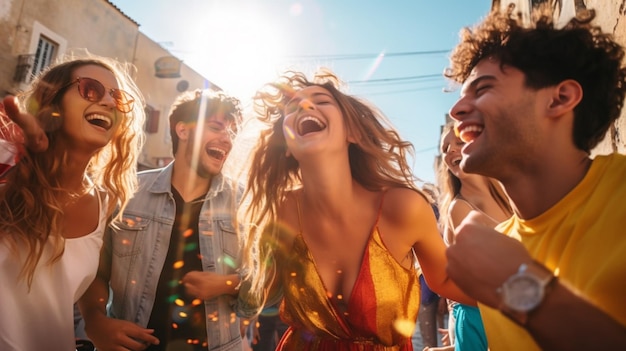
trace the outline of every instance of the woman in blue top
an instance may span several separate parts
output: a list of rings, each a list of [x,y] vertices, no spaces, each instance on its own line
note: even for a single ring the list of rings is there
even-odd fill
[[[442,161],[440,165],[438,174],[440,191],[440,222],[444,230],[444,239],[448,245],[454,243],[454,230],[471,211],[477,212],[484,223],[494,227],[511,216],[512,211],[508,198],[499,182],[483,176],[463,172],[459,165],[462,159],[461,150],[464,144],[456,135],[452,123],[447,123],[442,133],[441,149]],[[449,324],[450,339],[456,351],[483,351],[488,349],[487,340],[478,307],[454,302],[450,304],[452,320]]]

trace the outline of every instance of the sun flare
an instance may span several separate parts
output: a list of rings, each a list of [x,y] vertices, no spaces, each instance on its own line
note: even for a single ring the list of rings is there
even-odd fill
[[[198,14],[195,23],[190,23],[189,35],[184,36],[186,41],[183,46],[191,49],[192,54],[187,57],[189,66],[202,67],[200,73],[228,92],[238,97],[243,101],[248,100],[261,85],[275,78],[279,70],[278,66],[280,58],[285,56],[282,49],[284,41],[281,34],[273,26],[268,17],[252,6],[244,7],[235,7],[225,2],[217,2],[206,10],[195,12]]]

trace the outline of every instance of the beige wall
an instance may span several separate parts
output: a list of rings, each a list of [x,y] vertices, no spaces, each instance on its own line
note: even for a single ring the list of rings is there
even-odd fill
[[[589,9],[596,9],[597,22],[605,32],[612,33],[617,41],[622,45],[626,47],[626,12],[622,9],[620,14],[620,6],[622,7],[626,4],[622,1],[620,5],[618,1],[594,0],[586,0],[585,3]],[[620,118],[616,124],[618,131],[622,131],[619,136],[617,142],[612,142],[608,137],[593,151],[598,154],[604,154],[609,153],[614,150],[624,153],[626,152],[626,108],[623,108]],[[566,0],[565,3],[573,2],[573,0]]]
[[[21,3],[26,0],[19,1],[15,0],[1,0],[8,3],[0,6],[0,38],[2,38],[0,41],[0,97],[4,96],[10,87],[17,62],[17,57],[18,51],[14,48],[17,46],[16,37],[22,37],[25,29],[17,25]]]
[[[171,145],[167,120],[170,105],[179,93],[177,86],[183,80],[188,82],[188,90],[203,87],[206,79],[183,63],[178,78],[156,78],[154,62],[159,58],[173,55],[139,31],[139,25],[106,0],[0,0],[0,38],[0,98],[8,93],[14,94],[24,89],[27,85],[15,83],[13,77],[16,70],[19,55],[35,53],[38,40],[41,33],[60,46],[55,58],[60,58],[74,51],[86,48],[91,53],[115,58],[121,61],[132,62],[138,68],[135,78],[149,106],[160,112],[158,129],[156,133],[147,134],[146,142],[140,161],[142,168],[158,166],[171,158]]]
[[[594,9],[596,12],[595,24],[599,25],[604,32],[612,33],[615,38],[621,45],[626,47],[626,11],[622,8],[620,14],[620,8],[624,6],[624,1],[590,0],[584,0],[583,3],[587,9]],[[621,115],[616,124],[616,130],[623,131],[615,143],[611,143],[611,138],[607,137],[593,152],[595,154],[605,154],[616,150],[622,153],[626,152],[626,108],[623,108]],[[561,0],[562,8],[557,23],[562,24],[567,23],[575,13],[575,0]],[[500,6],[505,7],[514,2],[522,10],[529,9],[530,0],[501,0],[499,1],[492,1],[492,4],[500,3]],[[551,3],[556,3],[552,0]]]
[[[0,26],[2,37],[9,38],[0,45],[7,45],[6,50],[2,50],[0,54],[0,64],[3,73],[0,87],[3,91],[14,92],[24,86],[14,85],[12,81],[14,70],[17,64],[17,56],[21,54],[35,54],[39,33],[43,33],[61,45],[57,58],[76,48],[86,48],[94,54],[113,57],[125,61],[132,60],[139,25],[119,12],[114,6],[104,0],[2,0],[9,4],[1,7],[8,14],[0,16]]]

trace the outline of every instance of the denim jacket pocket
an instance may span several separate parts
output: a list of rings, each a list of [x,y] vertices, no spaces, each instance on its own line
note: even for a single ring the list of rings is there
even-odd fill
[[[115,255],[119,257],[124,257],[137,255],[141,250],[144,237],[146,233],[146,229],[149,227],[151,220],[143,218],[137,217],[124,216],[123,220],[119,223],[117,223],[117,228],[112,228],[112,234],[113,246],[112,250]]]
[[[234,259],[238,259],[239,255],[239,251],[238,236],[237,231],[233,225],[230,221],[222,220],[217,221],[217,222],[220,229],[220,233],[223,245],[223,249],[225,254],[230,255]]]

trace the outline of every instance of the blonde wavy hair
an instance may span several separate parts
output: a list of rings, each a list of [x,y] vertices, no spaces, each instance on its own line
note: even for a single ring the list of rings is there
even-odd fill
[[[145,118],[143,96],[131,77],[132,65],[119,62],[113,59],[91,55],[80,58],[69,58],[48,68],[32,81],[30,89],[18,96],[23,109],[35,116],[44,129],[49,140],[49,148],[42,152],[32,152],[21,147],[22,157],[12,170],[3,176],[4,186],[0,187],[0,240],[8,242],[13,252],[25,245],[28,255],[20,273],[20,278],[25,278],[30,288],[36,267],[41,259],[45,245],[53,237],[61,240],[52,240],[53,253],[49,263],[58,262],[64,251],[63,204],[61,200],[63,194],[67,195],[67,190],[61,187],[60,179],[63,167],[67,164],[67,151],[57,142],[61,136],[58,128],[50,125],[50,111],[59,111],[63,90],[74,78],[73,73],[77,68],[88,65],[100,66],[113,73],[121,89],[131,94],[135,100],[133,110],[126,114],[111,141],[93,156],[86,169],[86,174],[97,190],[106,193],[108,201],[106,211],[107,217],[111,217],[117,207],[120,215],[137,188],[136,165],[144,139],[143,126]],[[6,118],[4,132],[17,130]],[[20,140],[14,135],[3,135],[8,140]]]
[[[252,285],[250,292],[252,296],[262,296],[263,289],[274,274],[273,257],[279,229],[277,218],[278,205],[284,201],[288,193],[302,186],[299,164],[293,156],[286,157],[287,146],[283,132],[284,106],[298,91],[311,86],[318,86],[329,91],[338,103],[341,113],[344,117],[348,133],[355,136],[356,142],[349,145],[349,159],[351,172],[354,179],[367,189],[377,191],[392,187],[403,187],[418,190],[415,184],[415,178],[407,161],[407,156],[414,155],[413,147],[410,142],[402,140],[387,118],[378,110],[362,101],[341,91],[342,82],[330,70],[320,69],[310,81],[302,72],[287,71],[274,82],[267,84],[257,92],[254,101],[254,110],[258,119],[264,127],[252,152],[247,184],[244,195],[248,202],[241,216],[249,226],[243,239],[242,257],[244,270]]]

